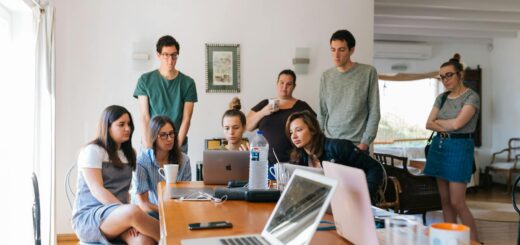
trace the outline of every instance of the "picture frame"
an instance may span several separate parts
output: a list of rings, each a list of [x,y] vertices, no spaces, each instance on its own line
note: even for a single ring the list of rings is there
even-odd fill
[[[240,44],[206,44],[206,93],[240,93]]]

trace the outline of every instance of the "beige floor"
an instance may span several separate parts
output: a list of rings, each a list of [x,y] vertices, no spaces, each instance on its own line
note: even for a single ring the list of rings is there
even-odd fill
[[[518,223],[506,222],[477,221],[477,227],[480,239],[487,245],[513,245],[517,244],[518,230]],[[481,189],[474,191],[469,190],[467,194],[467,200],[478,201],[498,202],[511,204],[512,202],[511,195],[504,193],[505,187],[503,186],[496,186],[488,190]],[[434,222],[437,220],[442,220],[442,217],[440,213],[433,213],[428,215],[428,222]],[[58,245],[77,245],[78,241],[65,241],[63,242],[58,242]],[[520,204],[520,192],[517,191],[518,201]]]

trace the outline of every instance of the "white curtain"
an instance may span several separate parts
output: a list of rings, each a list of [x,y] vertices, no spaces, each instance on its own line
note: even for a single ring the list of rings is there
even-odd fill
[[[55,87],[55,46],[54,35],[55,29],[54,8],[45,3],[34,3],[33,10],[36,39],[35,86],[34,122],[35,126],[34,145],[34,169],[38,176],[40,184],[41,224],[41,228],[42,244],[55,244],[54,208],[55,192]]]

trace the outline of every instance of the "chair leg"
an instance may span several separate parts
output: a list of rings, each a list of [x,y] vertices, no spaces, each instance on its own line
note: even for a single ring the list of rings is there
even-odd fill
[[[512,171],[509,171],[508,174],[506,185],[506,193],[509,194],[511,192],[512,188]]]

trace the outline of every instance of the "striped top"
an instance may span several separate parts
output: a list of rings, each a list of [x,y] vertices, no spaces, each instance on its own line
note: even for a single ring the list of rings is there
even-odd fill
[[[133,175],[132,194],[132,199],[133,203],[136,203],[136,195],[148,192],[149,201],[156,205],[158,204],[157,191],[157,185],[159,181],[164,181],[164,179],[158,172],[160,165],[156,161],[153,149],[146,149],[141,152],[137,158],[137,162],[136,169]],[[177,181],[191,181],[191,169],[189,157],[181,152],[182,156],[177,177]]]

